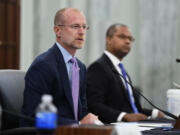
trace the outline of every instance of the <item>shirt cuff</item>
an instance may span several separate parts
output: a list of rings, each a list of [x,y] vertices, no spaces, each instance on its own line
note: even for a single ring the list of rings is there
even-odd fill
[[[121,122],[124,116],[124,115],[128,114],[125,112],[121,112],[117,119],[117,122]]]
[[[151,116],[152,119],[154,119],[158,117],[159,110],[155,109],[153,109]]]

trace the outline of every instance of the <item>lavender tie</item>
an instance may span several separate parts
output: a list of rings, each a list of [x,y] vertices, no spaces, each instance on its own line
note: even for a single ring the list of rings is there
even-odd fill
[[[72,95],[74,108],[74,112],[75,120],[78,120],[78,114],[77,116],[78,112],[78,103],[79,89],[79,69],[78,64],[76,58],[73,57],[71,60],[72,64]]]

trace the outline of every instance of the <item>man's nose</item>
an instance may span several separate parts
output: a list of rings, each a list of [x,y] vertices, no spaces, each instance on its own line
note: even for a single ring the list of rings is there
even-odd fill
[[[86,29],[85,29],[82,27],[81,26],[78,30],[79,34],[85,34],[86,33]]]
[[[125,41],[126,43],[130,44],[131,42],[132,41],[128,38],[126,38]]]

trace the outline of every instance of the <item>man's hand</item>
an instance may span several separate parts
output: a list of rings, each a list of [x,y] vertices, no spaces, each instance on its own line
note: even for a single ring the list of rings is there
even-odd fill
[[[80,122],[82,124],[95,124],[95,120],[98,120],[98,117],[91,113],[87,114]]]
[[[147,116],[141,113],[136,114],[132,113],[133,114],[128,114],[124,115],[123,120],[123,121],[130,122],[142,120],[146,120],[147,118]]]
[[[156,117],[160,118],[164,118],[164,112],[163,114],[160,110],[158,113],[158,116]]]

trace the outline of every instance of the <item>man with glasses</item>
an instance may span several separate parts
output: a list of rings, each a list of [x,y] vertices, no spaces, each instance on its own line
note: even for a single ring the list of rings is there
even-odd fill
[[[85,15],[79,10],[74,8],[65,8],[58,11],[55,16],[54,23],[54,30],[56,37],[56,41],[54,45],[50,49],[39,56],[35,60],[30,67],[25,77],[25,82],[24,99],[22,109],[22,113],[28,116],[34,117],[38,105],[41,101],[42,94],[51,94],[53,97],[53,102],[58,110],[58,119],[59,125],[63,125],[76,123],[87,124],[92,124],[98,120],[97,116],[87,112],[86,91],[86,69],[84,64],[75,57],[76,50],[82,48],[85,41],[86,33],[89,27],[86,23]],[[33,122],[22,120],[20,122],[20,126],[34,126]]]
[[[124,121],[134,121],[145,120],[150,114],[154,118],[158,116],[163,118],[163,114],[157,110],[142,109],[138,99],[138,96],[134,89],[132,85],[131,87],[131,82],[130,78],[126,72],[122,63],[123,58],[130,52],[132,46],[132,42],[136,39],[133,38],[129,29],[126,25],[122,24],[115,24],[110,26],[106,34],[106,49],[103,55],[97,60],[88,67],[87,92],[88,107],[90,111],[97,115],[102,122],[108,123]]]

